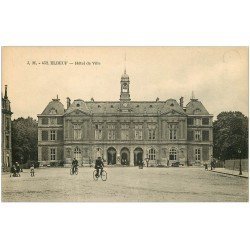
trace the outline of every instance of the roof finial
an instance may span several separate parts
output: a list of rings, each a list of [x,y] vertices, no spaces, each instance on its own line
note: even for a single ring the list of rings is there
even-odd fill
[[[4,98],[7,99],[8,99],[7,90],[7,85],[5,85],[5,93]]]

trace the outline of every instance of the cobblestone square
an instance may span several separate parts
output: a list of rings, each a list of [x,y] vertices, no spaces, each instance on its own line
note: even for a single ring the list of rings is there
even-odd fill
[[[236,202],[244,202],[248,201],[248,179],[235,176],[231,176],[213,172],[198,168],[149,168],[139,169],[135,167],[127,167],[105,168],[108,175],[107,181],[97,180],[99,181],[93,181],[93,168],[84,167],[86,168],[79,168],[79,175],[70,175],[70,168],[58,168],[36,169],[35,177],[31,177],[28,170],[24,170],[20,177],[10,178],[7,173],[2,173],[2,201],[7,202],[91,202],[159,202]]]

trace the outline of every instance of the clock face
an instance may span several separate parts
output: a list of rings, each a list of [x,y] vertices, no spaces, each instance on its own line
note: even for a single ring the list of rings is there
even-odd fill
[[[123,103],[123,106],[126,107],[127,107],[127,103]]]

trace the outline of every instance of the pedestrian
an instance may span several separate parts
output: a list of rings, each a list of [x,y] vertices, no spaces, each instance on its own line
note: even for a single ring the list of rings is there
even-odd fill
[[[205,166],[205,170],[208,170],[208,164],[206,163],[203,165]]]
[[[19,174],[20,172],[20,166],[18,162],[16,162],[15,165],[16,169],[16,173]]]
[[[30,173],[33,178],[34,176],[35,171],[34,164],[31,164],[30,169]]]

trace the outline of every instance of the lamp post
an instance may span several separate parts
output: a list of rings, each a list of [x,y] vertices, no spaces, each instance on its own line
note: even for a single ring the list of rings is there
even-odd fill
[[[242,171],[241,160],[241,149],[238,150],[238,151],[240,158],[240,162],[239,171],[239,175],[242,175]]]

